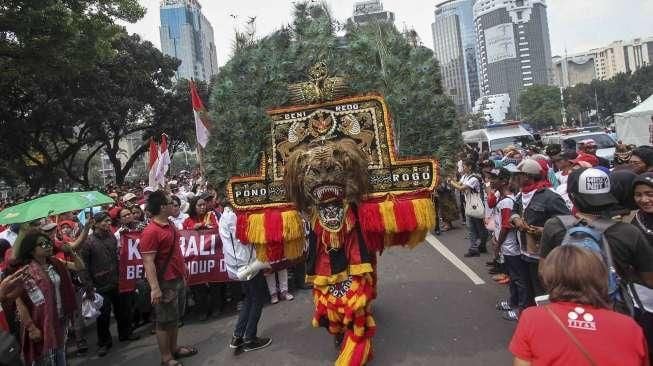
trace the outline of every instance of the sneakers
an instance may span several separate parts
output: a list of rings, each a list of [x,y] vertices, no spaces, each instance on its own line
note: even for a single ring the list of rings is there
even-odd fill
[[[518,321],[519,317],[519,315],[517,311],[515,310],[510,310],[503,313],[502,318],[509,321]]]
[[[463,255],[465,256],[463,257],[468,257],[466,258],[473,257],[479,257],[480,255],[481,254],[477,251],[469,251]]]
[[[294,296],[288,292],[284,292],[282,293],[281,294],[281,298],[284,300],[288,301],[292,301],[294,298]]]
[[[243,346],[244,344],[243,338],[241,337],[239,337],[233,336],[231,341],[229,345],[229,348],[234,349],[236,349]]]
[[[274,304],[278,303],[279,301],[278,295],[276,293],[272,295],[271,296],[271,303]]]
[[[253,351],[264,348],[270,345],[272,341],[271,338],[260,338],[258,337],[251,340],[249,340],[245,341],[243,347],[242,345],[242,350],[245,352]]]
[[[496,309],[500,311],[508,311],[512,310],[512,306],[510,306],[510,303],[506,300],[500,300],[496,305]]]

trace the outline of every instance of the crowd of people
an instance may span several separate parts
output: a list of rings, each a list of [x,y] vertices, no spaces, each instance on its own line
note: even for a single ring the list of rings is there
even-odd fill
[[[519,322],[509,348],[515,358],[515,365],[570,365],[575,364],[608,365],[648,365],[650,347],[653,343],[653,244],[653,146],[618,146],[612,167],[609,161],[596,155],[596,144],[591,139],[579,143],[577,150],[562,149],[559,145],[518,147],[512,146],[498,151],[481,153],[469,147],[460,155],[457,176],[444,180],[436,192],[441,219],[437,233],[449,230],[459,216],[466,225],[470,245],[465,257],[476,257],[490,251],[489,271],[495,281],[508,286],[507,298],[497,300],[496,308],[504,319]]]
[[[120,342],[136,341],[146,331],[142,326],[153,323],[150,333],[156,334],[163,365],[180,365],[179,359],[196,355],[198,348],[177,345],[177,331],[189,317],[204,322],[210,317],[217,318],[225,311],[241,311],[231,346],[239,351],[253,350],[269,345],[270,339],[257,337],[256,328],[265,301],[293,300],[289,288],[289,278],[293,289],[307,288],[301,266],[276,272],[260,273],[249,281],[237,282],[208,283],[190,286],[186,284],[187,271],[179,243],[179,230],[218,230],[223,243],[225,262],[229,278],[236,280],[237,269],[257,257],[235,238],[235,215],[224,198],[209,185],[202,185],[187,177],[173,177],[164,189],[156,190],[150,187],[110,187],[106,193],[115,200],[113,204],[75,212],[70,212],[23,224],[15,224],[0,228],[0,305],[0,336],[5,340],[15,340],[17,352],[9,365],[65,365],[68,358],[89,353],[85,327],[95,326],[97,334],[97,356],[106,356],[115,342],[109,329],[113,313]],[[140,233],[139,250],[142,256],[145,278],[138,280],[134,291],[121,292],[119,286],[119,270],[121,235]],[[103,300],[93,326],[84,318],[82,303],[99,298]]]

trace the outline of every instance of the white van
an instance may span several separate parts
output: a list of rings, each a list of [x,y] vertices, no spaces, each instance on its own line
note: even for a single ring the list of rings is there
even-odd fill
[[[518,122],[509,122],[505,123],[491,125],[484,129],[465,131],[462,133],[464,142],[472,147],[478,147],[479,152],[490,151],[494,151],[505,148],[511,145],[518,147],[524,148],[535,143],[535,139],[531,133]]]
[[[599,128],[594,127],[588,128],[564,129],[556,133],[548,133],[542,136],[542,140],[544,144],[560,144],[563,149],[577,150],[577,145],[580,141],[588,139],[594,140],[597,145],[597,150],[596,155],[609,161],[612,162],[614,158],[614,154],[616,145],[616,141],[608,134],[604,132]]]

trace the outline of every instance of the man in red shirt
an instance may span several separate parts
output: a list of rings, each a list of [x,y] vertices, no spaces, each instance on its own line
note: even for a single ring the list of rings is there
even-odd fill
[[[156,316],[156,333],[163,365],[171,366],[180,364],[175,359],[193,356],[199,351],[195,348],[188,346],[177,346],[177,324],[184,311],[186,269],[179,244],[179,235],[175,227],[168,218],[172,213],[172,199],[162,191],[150,193],[146,205],[147,209],[152,215],[152,219],[142,233],[139,245],[139,249],[142,255],[146,276],[151,289],[151,299]]]

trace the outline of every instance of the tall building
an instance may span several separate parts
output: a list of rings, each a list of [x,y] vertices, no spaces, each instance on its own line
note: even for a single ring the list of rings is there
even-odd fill
[[[621,40],[613,42],[609,45],[596,50],[596,60],[595,67],[597,79],[609,79],[620,73],[628,73],[636,70],[645,65],[653,62],[653,37],[637,38],[633,40],[625,42]]]
[[[552,62],[545,0],[477,0],[473,6],[477,38],[477,51],[481,96],[504,94],[508,94],[510,98],[510,105],[506,119],[519,119],[519,95],[525,88],[537,84],[552,85]]]
[[[358,1],[354,3],[353,10],[353,16],[347,20],[349,22],[360,25],[372,22],[385,22],[394,23],[395,17],[394,13],[389,11],[384,10],[382,2],[379,0],[366,0],[364,1]]]
[[[161,0],[160,13],[161,24],[160,31],[161,45],[163,53],[181,60],[181,64],[176,74],[177,78],[195,79],[207,81],[218,72],[217,59],[213,28],[201,10],[201,6],[197,0]]]
[[[474,0],[450,0],[435,6],[435,21],[431,24],[434,46],[434,53],[440,65],[443,86],[446,94],[452,98],[459,113],[467,113],[471,111],[472,103],[480,97],[476,53],[476,43],[473,12],[473,6]]]

